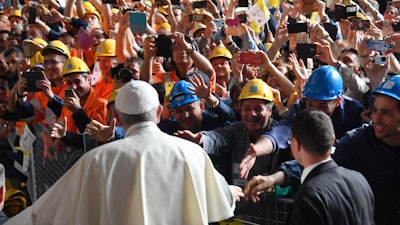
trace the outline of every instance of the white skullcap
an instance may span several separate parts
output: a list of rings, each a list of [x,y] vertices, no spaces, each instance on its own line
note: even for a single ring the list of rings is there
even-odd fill
[[[132,80],[125,84],[120,90],[116,98],[115,102],[115,106],[118,111],[125,114],[132,115],[139,115],[150,111],[160,105],[157,90],[148,83],[144,81],[138,80]]]

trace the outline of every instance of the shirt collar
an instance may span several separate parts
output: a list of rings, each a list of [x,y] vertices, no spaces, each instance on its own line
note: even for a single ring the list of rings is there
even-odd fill
[[[302,174],[301,177],[301,183],[302,185],[304,181],[311,171],[319,165],[321,164],[329,161],[333,159],[331,158],[324,160],[313,164],[309,166],[304,169]]]

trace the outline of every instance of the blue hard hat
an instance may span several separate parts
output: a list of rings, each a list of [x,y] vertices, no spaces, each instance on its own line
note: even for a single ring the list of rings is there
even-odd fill
[[[343,80],[340,74],[336,68],[331,66],[325,65],[313,71],[306,84],[302,93],[305,97],[317,100],[332,100],[338,98],[343,92],[343,87],[344,85]]]
[[[400,75],[395,75],[388,79],[384,82],[377,88],[372,92],[375,94],[381,94],[386,95],[393,98],[397,100],[400,100]]]
[[[184,80],[180,80],[174,85],[170,93],[170,104],[169,108],[176,108],[199,100],[198,96],[192,91],[192,90],[196,89],[192,86],[194,85]],[[189,88],[193,89],[191,90]]]

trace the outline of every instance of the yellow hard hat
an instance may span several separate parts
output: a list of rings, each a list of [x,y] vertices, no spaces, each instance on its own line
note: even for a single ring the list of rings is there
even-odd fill
[[[112,14],[118,14],[119,13],[119,9],[115,8],[112,8],[111,10]]]
[[[166,16],[168,16],[168,10],[167,12],[168,6],[162,6],[158,8],[158,12]]]
[[[30,59],[30,61],[31,67],[38,64],[43,64],[44,60],[44,58],[41,53],[42,52],[38,51],[37,52],[33,54],[33,55]]]
[[[100,44],[97,48],[97,50],[95,54],[96,57],[101,56],[116,56],[116,41],[112,39],[105,39],[104,41],[100,43]]]
[[[163,23],[159,25],[158,25],[156,30],[158,31],[160,29],[164,29],[170,31],[171,31],[171,25],[168,23]]]
[[[49,41],[48,45],[41,50],[42,55],[44,56],[48,54],[53,51],[55,51],[68,57],[69,59],[70,55],[70,52],[67,46],[62,42],[58,40],[54,40],[50,42]]]
[[[85,10],[88,11],[96,10],[95,6],[89,1],[84,1],[83,4]]]
[[[206,29],[206,25],[202,23],[196,23],[194,27],[193,28],[190,33],[191,33],[192,36],[195,36],[196,32],[200,31],[201,30]]]
[[[67,59],[63,66],[62,72],[62,76],[65,76],[72,73],[89,73],[90,71],[90,70],[85,62],[81,59],[77,57],[71,57]]]
[[[82,17],[82,19],[84,19],[86,15],[92,14],[96,15],[100,22],[102,22],[102,19],[99,12],[95,9],[93,10],[86,10]]]
[[[113,90],[111,94],[109,96],[108,100],[107,107],[112,103],[114,103],[117,96],[120,90],[121,89],[116,89],[114,90]]]
[[[244,86],[240,94],[239,99],[239,100],[250,99],[259,99],[266,100],[272,102],[274,101],[273,93],[270,87],[263,80],[259,79],[252,79]]]
[[[13,10],[10,16],[10,17],[14,16],[22,18],[22,14],[21,9],[17,9]]]
[[[211,61],[215,58],[219,57],[223,57],[228,59],[230,60],[232,59],[232,55],[230,51],[226,48],[222,46],[216,46],[212,51],[209,57],[210,62]]]
[[[43,46],[43,47],[48,45],[48,43],[44,40],[40,38],[36,38],[38,37],[34,38],[33,37],[32,41],[38,44]]]

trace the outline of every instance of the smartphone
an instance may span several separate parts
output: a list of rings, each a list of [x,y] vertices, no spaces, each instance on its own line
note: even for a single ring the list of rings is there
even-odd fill
[[[374,59],[374,64],[384,64],[386,65],[388,63],[387,56],[381,55],[377,55],[379,56],[375,56]]]
[[[171,57],[172,57],[172,42],[171,37],[164,35],[158,35],[155,39],[157,49],[156,54],[156,56]]]
[[[137,33],[147,33],[147,15],[144,13],[139,12],[135,12],[130,14],[130,28],[132,32]]]
[[[25,58],[29,58],[32,57],[33,53],[31,47],[31,45],[30,44],[26,42],[22,42],[22,46],[23,52]]]
[[[223,18],[212,18],[212,22],[214,22],[216,24],[217,28],[217,29],[221,29],[225,24],[225,22]]]
[[[239,18],[235,18],[233,19],[228,19],[227,21],[227,25],[230,26],[237,26],[241,23],[240,22]]]
[[[247,0],[239,0],[238,3],[238,7],[249,7],[249,1]]]
[[[370,20],[354,19],[352,19],[350,25],[352,30],[366,30],[370,28]]]
[[[239,59],[241,64],[261,64],[262,62],[261,53],[259,52],[240,52]]]
[[[217,31],[212,34],[211,39],[214,41],[218,41],[227,39],[226,38],[226,36],[223,30],[222,29],[218,29]]]
[[[316,55],[316,46],[315,44],[303,43],[299,43],[298,45],[297,43],[296,49],[298,56],[304,60],[302,61],[306,61],[303,59],[311,58]]]
[[[43,80],[44,78],[44,74],[41,72],[24,72],[23,71],[22,76],[27,79],[27,84],[28,84],[26,88],[25,87],[25,91],[30,92],[39,92],[43,90],[41,89],[36,87],[35,83],[39,80]]]
[[[343,19],[356,18],[357,6],[353,5],[348,5],[348,6],[341,4],[335,4],[335,19],[336,21],[340,21],[340,19]]]
[[[384,41],[385,40],[366,40],[367,48],[372,51],[378,51],[383,52],[381,51],[386,51],[394,47],[394,43],[392,42],[389,43]]]
[[[66,89],[65,92],[65,97],[73,97],[74,95],[74,91],[71,89]]]
[[[198,8],[206,8],[207,6],[207,1],[193,1],[193,9]]]
[[[166,82],[165,83],[165,96],[169,95],[174,85],[174,82],[168,81]]]
[[[36,24],[36,19],[37,11],[36,7],[29,7],[28,10],[28,24]]]
[[[287,25],[288,33],[295,33],[308,32],[308,27],[307,23],[290,23]]]
[[[190,14],[189,17],[189,21],[192,22],[203,22],[204,18],[202,14]]]

